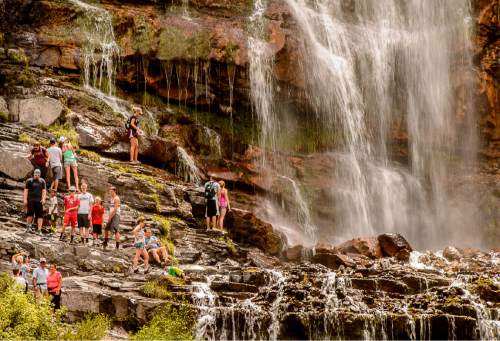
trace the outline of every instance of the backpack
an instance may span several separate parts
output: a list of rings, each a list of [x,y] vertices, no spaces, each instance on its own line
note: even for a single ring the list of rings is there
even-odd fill
[[[129,117],[126,122],[125,125],[126,130],[129,130],[131,127],[131,121],[134,116],[133,115]]]
[[[214,199],[216,195],[217,190],[216,185],[216,183],[212,181],[209,181],[205,186],[205,195],[206,199]]]

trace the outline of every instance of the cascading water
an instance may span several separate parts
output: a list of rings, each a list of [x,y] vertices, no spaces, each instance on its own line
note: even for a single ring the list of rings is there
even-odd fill
[[[79,0],[71,0],[71,2],[77,6],[83,11],[83,15],[78,18],[78,25],[82,35],[83,43],[81,50],[83,63],[83,80],[84,86],[98,88],[110,95],[114,92],[114,82],[116,70],[116,60],[119,56],[119,47],[115,39],[111,14],[105,10],[99,7],[91,5]]]
[[[457,73],[465,74],[471,70],[470,23],[470,5],[468,0],[446,1],[359,0],[347,2],[339,0],[286,0],[298,31],[302,70],[304,82],[305,104],[300,117],[306,115],[315,122],[323,146],[304,162],[305,175],[298,187],[318,189],[316,194],[309,195],[308,204],[313,225],[317,226],[316,238],[307,239],[336,242],[353,237],[393,231],[401,233],[417,246],[434,247],[449,243],[464,243],[463,233],[468,226],[469,207],[464,199],[452,207],[447,183],[450,177],[460,172],[474,156],[474,124],[461,124],[457,108],[468,106],[467,99],[456,96]],[[289,148],[281,143],[290,130],[282,126],[296,115],[288,107],[277,108],[272,106],[278,97],[273,91],[272,62],[264,42],[252,38],[249,43],[250,77],[252,102],[261,126],[261,145],[278,157],[279,151]],[[408,142],[408,168],[393,161],[395,156],[394,141],[402,135]],[[314,175],[314,165],[328,165],[328,173],[318,172],[320,187],[306,177]],[[279,174],[283,166],[265,164]],[[263,17],[253,14],[251,22]],[[464,84],[461,90],[468,93]]]
[[[201,184],[202,175],[201,172],[196,165],[192,157],[182,147],[178,146],[176,154],[177,154],[175,170],[176,175],[182,179],[187,182],[191,182],[197,184]]]

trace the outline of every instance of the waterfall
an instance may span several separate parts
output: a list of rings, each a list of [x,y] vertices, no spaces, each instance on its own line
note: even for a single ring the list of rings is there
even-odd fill
[[[436,247],[452,242],[462,244],[480,236],[469,236],[467,241],[463,236],[470,222],[470,205],[464,199],[452,206],[448,179],[464,170],[475,155],[474,124],[462,124],[458,110],[467,105],[466,98],[460,100],[455,85],[459,77],[471,71],[470,5],[468,0],[447,1],[395,0],[356,0],[348,2],[340,0],[286,0],[293,19],[292,28],[297,31],[301,70],[296,70],[304,79],[305,105],[298,120],[296,112],[285,106],[276,109],[275,102],[288,99],[288,94],[274,94],[273,67],[268,45],[255,34],[249,41],[250,78],[252,103],[261,128],[261,146],[273,153],[274,160],[289,147],[281,142],[288,134],[297,140],[283,125],[296,120],[298,129],[305,129],[307,119],[315,122],[322,144],[305,162],[306,177],[314,171],[312,163],[330,163],[328,173],[315,174],[324,180],[320,189],[307,201],[313,225],[317,226],[316,239],[336,242],[350,238],[386,232],[399,232],[417,246]],[[395,140],[407,140],[407,165],[395,162]],[[250,23],[263,22],[262,1],[257,1]],[[283,164],[267,164],[263,166],[282,175]],[[468,93],[464,85],[461,91]]]
[[[201,172],[196,165],[192,157],[182,147],[178,146],[176,152],[177,156],[176,161],[175,174],[186,182],[191,182],[197,184],[201,184],[202,175]]]
[[[82,55],[83,79],[84,86],[97,88],[111,95],[114,90],[114,82],[116,70],[116,65],[115,61],[119,56],[119,47],[115,39],[111,14],[104,9],[91,5],[79,0],[69,0],[83,11],[83,15],[77,18],[77,23],[81,32],[83,40],[81,50]]]

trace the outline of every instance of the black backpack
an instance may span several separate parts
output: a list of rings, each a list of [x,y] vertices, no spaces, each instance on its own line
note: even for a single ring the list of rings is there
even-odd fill
[[[133,115],[129,117],[126,122],[125,125],[126,130],[129,130],[131,127],[131,123],[133,117],[134,117]]]
[[[207,183],[205,187],[205,195],[206,199],[214,199],[216,196],[217,190],[216,183],[212,181],[211,181]]]

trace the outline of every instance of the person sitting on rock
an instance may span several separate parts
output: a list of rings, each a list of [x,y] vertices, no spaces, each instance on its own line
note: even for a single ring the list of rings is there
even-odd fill
[[[76,156],[75,148],[68,139],[63,136],[60,138],[60,142],[62,142],[62,149],[64,164],[67,185],[68,189],[71,187],[71,171],[72,169],[75,182],[76,191],[78,192],[80,191],[79,186],[78,170],[78,166]]]
[[[94,243],[96,246],[99,242],[99,238],[102,233],[102,226],[104,218],[104,213],[105,209],[102,205],[102,201],[100,197],[96,195],[95,202],[92,207],[91,215],[92,235],[93,233]]]
[[[39,234],[42,234],[43,216],[43,206],[46,200],[46,184],[45,180],[41,178],[41,173],[40,169],[35,169],[33,174],[33,178],[28,179],[26,182],[24,192],[24,206],[27,212],[27,231],[30,232],[34,217],[36,217],[37,225],[37,230]]]
[[[39,265],[34,271],[32,277],[34,291],[37,302],[44,296],[47,296],[48,293],[47,288],[47,278],[49,273],[46,267],[46,259],[42,257],[40,260]]]
[[[165,266],[171,259],[168,254],[166,247],[162,244],[159,238],[153,235],[150,228],[145,228],[145,243],[148,254],[152,256],[157,262],[163,266]],[[161,261],[163,257],[163,262]]]
[[[61,273],[57,269],[56,264],[52,263],[50,266],[49,272],[47,278],[47,290],[52,299],[52,304],[55,310],[61,309],[60,308],[61,297],[62,277]]]
[[[133,230],[135,254],[133,260],[133,272],[138,274],[138,263],[139,259],[142,255],[144,259],[144,272],[145,274],[149,272],[149,257],[148,253],[146,249],[144,227],[145,229],[145,219],[142,215],[136,221],[137,225]]]
[[[207,229],[208,230],[212,229],[210,223],[212,222],[213,229],[217,229],[217,218],[219,215],[218,203],[219,189],[219,184],[215,181],[214,181],[212,176],[210,176],[210,179],[205,185],[206,212],[205,213]]]
[[[117,191],[115,187],[110,187],[109,191],[111,196],[110,203],[108,218],[105,230],[105,235],[103,247],[106,248],[108,244],[109,236],[110,231],[114,233],[115,240],[116,244],[116,249],[119,249],[120,239],[120,232],[121,210],[121,202],[119,196],[117,195]]]
[[[34,169],[38,169],[41,173],[41,177],[45,180],[47,179],[47,168],[49,164],[49,155],[47,151],[39,142],[35,142],[31,151],[27,156],[33,165]]]
[[[59,207],[56,189],[51,189],[50,197],[49,200],[48,219],[50,223],[51,232],[55,232],[57,231],[57,227],[58,213],[59,213],[58,208]]]
[[[222,232],[224,229],[224,219],[226,214],[230,209],[230,203],[229,198],[228,191],[225,187],[225,182],[220,180],[219,184],[220,188],[219,197],[219,203],[220,213],[218,221],[219,228]]]
[[[70,194],[64,198],[64,205],[65,209],[63,225],[61,231],[60,239],[61,241],[65,239],[65,231],[66,227],[71,227],[71,236],[70,243],[73,243],[74,239],[74,234],[77,224],[77,211],[80,204],[79,198],[76,194],[76,189],[73,185],[69,187]]]
[[[138,107],[133,107],[133,115],[127,120],[128,137],[130,141],[130,163],[141,163],[138,161],[139,141],[139,137],[142,133],[138,126],[139,126],[139,119],[142,114],[142,110]]]
[[[78,195],[79,203],[77,219],[80,232],[81,244],[88,244],[88,235],[90,227],[91,215],[92,213],[91,208],[94,202],[94,198],[92,194],[87,191],[88,186],[86,182],[83,182],[81,186],[82,192]]]
[[[62,178],[62,150],[57,145],[55,139],[50,139],[50,146],[47,150],[49,158],[49,165],[51,169],[52,175],[52,182],[50,187],[51,191],[53,188],[57,193],[59,182]]]

